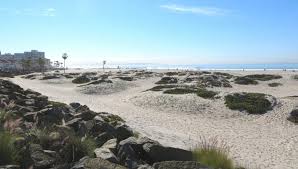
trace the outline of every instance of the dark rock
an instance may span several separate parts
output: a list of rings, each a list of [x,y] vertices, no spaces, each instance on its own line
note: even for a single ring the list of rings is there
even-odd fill
[[[288,120],[296,124],[298,124],[298,107],[297,107],[295,108],[291,111],[289,118],[288,116]]]
[[[164,162],[159,162],[154,164],[153,167],[155,169],[211,169],[197,162],[193,161],[162,161]]]
[[[103,159],[99,158],[91,158],[85,157],[82,159],[73,166],[72,169],[126,169],[125,167],[115,164]]]
[[[190,161],[193,159],[192,156],[192,152],[190,151],[185,150],[176,148],[168,147],[163,147],[163,146],[159,144],[155,144],[147,143],[143,145],[143,148],[146,153],[150,158],[153,161],[151,162],[168,161]]]
[[[122,76],[118,77],[115,77],[125,81],[133,81],[134,80],[133,77],[127,76]]]
[[[79,118],[75,118],[65,123],[65,126],[71,127],[72,128],[76,131],[80,130],[79,129],[79,122],[83,119]]]
[[[97,146],[100,147],[106,142],[109,140],[114,138],[114,136],[107,132],[102,132],[104,133],[99,134],[95,139]]]
[[[115,133],[117,139],[119,140],[117,141],[121,141],[130,137],[133,136],[133,132],[131,128],[126,125],[119,125],[115,127],[116,131],[116,135]]]
[[[39,80],[46,80],[55,79],[59,79],[60,77],[61,76],[53,75],[46,75]]]
[[[72,108],[76,109],[80,107],[82,105],[79,103],[71,103],[69,104]]]
[[[30,159],[34,168],[39,169],[44,169],[52,167],[55,163],[56,159],[52,157],[45,152],[44,151],[40,145],[36,144],[30,144],[28,148],[28,152],[29,152],[28,156]]]

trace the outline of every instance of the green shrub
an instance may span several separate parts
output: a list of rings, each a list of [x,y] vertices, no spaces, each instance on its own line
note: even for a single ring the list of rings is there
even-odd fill
[[[177,72],[166,72],[165,75],[170,76],[174,76],[180,74]]]
[[[282,84],[280,83],[269,83],[268,86],[271,87],[275,87],[282,86]]]
[[[80,76],[78,77],[73,80],[72,79],[72,83],[78,84],[87,83],[91,81],[88,77],[84,76]]]
[[[159,85],[154,87],[148,90],[152,91],[162,91],[164,89],[174,88],[178,86],[176,85]]]
[[[112,114],[111,114],[107,116],[105,116],[103,117],[104,121],[109,123],[114,126],[116,126],[117,125],[125,122],[120,116]]]
[[[228,73],[220,72],[215,72],[212,74],[216,75],[223,76],[227,78],[228,79],[230,79],[234,76]]]
[[[265,113],[273,107],[271,107],[271,103],[267,98],[266,100],[266,95],[261,93],[234,93],[236,94],[232,94],[225,96],[225,103],[227,107],[233,110],[239,110],[241,111],[246,110],[248,113],[253,114],[263,114]]]
[[[244,85],[248,85],[253,84],[251,85],[256,85],[259,83],[255,80],[251,79],[247,77],[238,77],[235,79],[235,83],[237,84]]]
[[[209,90],[203,88],[199,88],[197,91],[197,95],[203,98],[207,99],[211,99],[215,97],[218,93],[213,91],[209,91]]]
[[[187,88],[177,88],[173,89],[166,90],[162,93],[169,94],[185,94],[196,93],[196,90],[195,89]]]
[[[80,137],[69,135],[67,139],[65,139],[65,145],[62,150],[61,154],[63,159],[68,162],[72,162],[80,160],[82,157],[86,156],[93,157],[94,155],[94,151],[96,148],[96,143],[94,139],[88,137],[82,140],[81,139]]]
[[[162,77],[160,81],[159,79],[158,83],[157,81],[156,84],[171,84],[179,82],[178,81],[178,79],[174,77]]]
[[[213,138],[215,139],[205,140],[204,138],[203,142],[201,139],[201,142],[197,148],[192,151],[194,160],[198,162],[214,169],[234,169],[234,165],[232,159],[230,159],[228,153],[229,148],[224,143],[220,143],[217,138]]]
[[[294,75],[293,78],[293,79],[298,80],[298,75]]]
[[[53,101],[48,101],[49,104],[53,105],[53,107],[63,107],[67,106],[67,104],[59,102]]]
[[[0,165],[14,164],[16,159],[17,159],[17,152],[15,147],[14,146],[14,137],[10,134],[6,132],[0,131]]]
[[[243,76],[253,80],[266,81],[277,79],[281,79],[283,77],[279,75],[263,74],[254,74],[252,75]]]

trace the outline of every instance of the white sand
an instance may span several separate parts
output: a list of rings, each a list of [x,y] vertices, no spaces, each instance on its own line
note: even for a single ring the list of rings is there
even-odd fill
[[[142,92],[152,87],[160,78],[156,77],[132,82],[127,82],[128,87],[124,87],[122,91],[105,93],[105,95],[99,94],[88,95],[84,94],[73,84],[68,80],[59,81],[55,80],[49,81],[31,80],[18,78],[10,79],[25,88],[29,88],[48,96],[52,100],[69,103],[74,102],[79,102],[87,105],[92,109],[99,112],[104,111],[119,115],[125,119],[129,125],[144,135],[160,141],[164,145],[179,147],[188,149],[195,146],[202,136],[207,137],[212,137],[216,136],[220,139],[225,141],[230,147],[230,154],[238,163],[246,167],[252,168],[269,169],[298,169],[298,126],[286,120],[293,107],[298,104],[298,98],[287,98],[286,96],[298,95],[298,82],[290,78],[295,72],[267,71],[264,73],[279,74],[284,78],[267,82],[261,82],[257,86],[251,85],[245,86],[232,84],[234,88],[213,88],[212,90],[220,91],[220,95],[224,95],[231,92],[257,92],[269,94],[275,96],[278,102],[274,109],[263,115],[249,115],[242,112],[229,110],[224,104],[223,98],[214,100],[208,100],[200,98],[192,94],[184,95],[166,95],[159,92]],[[284,86],[270,88],[267,84],[271,82],[280,82]],[[261,73],[265,72],[229,72],[235,75]]]

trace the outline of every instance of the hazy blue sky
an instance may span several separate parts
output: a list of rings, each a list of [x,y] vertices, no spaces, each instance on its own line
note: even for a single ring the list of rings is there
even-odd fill
[[[0,51],[5,52],[21,52],[32,49],[38,49],[46,52],[47,57],[54,59],[60,59],[63,52],[67,52],[70,56],[69,62],[72,64],[92,62],[99,62],[104,58],[110,62],[126,62],[191,64],[196,63],[292,63],[298,63],[298,0],[293,0],[0,0],[0,19],[1,23],[0,34]]]

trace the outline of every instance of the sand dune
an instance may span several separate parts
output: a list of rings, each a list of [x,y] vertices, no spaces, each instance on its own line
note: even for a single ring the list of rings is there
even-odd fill
[[[140,79],[130,82],[126,82],[110,87],[105,86],[101,87],[95,86],[83,89],[74,84],[69,80],[48,80],[44,81],[23,79],[19,77],[10,80],[25,88],[30,88],[43,94],[49,96],[49,99],[68,103],[73,102],[79,102],[87,105],[92,109],[98,111],[105,111],[119,115],[125,119],[129,125],[144,135],[148,136],[159,141],[163,144],[188,149],[195,146],[198,142],[201,136],[207,137],[212,137],[216,136],[220,139],[225,141],[231,148],[231,155],[238,163],[251,168],[270,169],[296,169],[298,165],[298,125],[295,125],[286,119],[293,107],[298,104],[298,98],[286,96],[293,96],[298,95],[298,82],[290,78],[295,72],[268,71],[265,73],[280,74],[284,78],[270,81],[282,83],[284,85],[274,88],[268,87],[268,81],[255,85],[237,85],[232,83],[233,88],[226,88],[220,87],[211,89],[220,92],[220,96],[235,92],[258,92],[272,95],[277,98],[277,104],[273,110],[263,115],[249,115],[244,112],[234,111],[229,109],[225,106],[223,97],[213,100],[209,100],[203,99],[193,94],[181,95],[165,95],[160,92],[144,91],[156,85],[154,83],[160,79],[159,77]],[[229,71],[234,75],[243,75],[265,72],[235,72]]]

